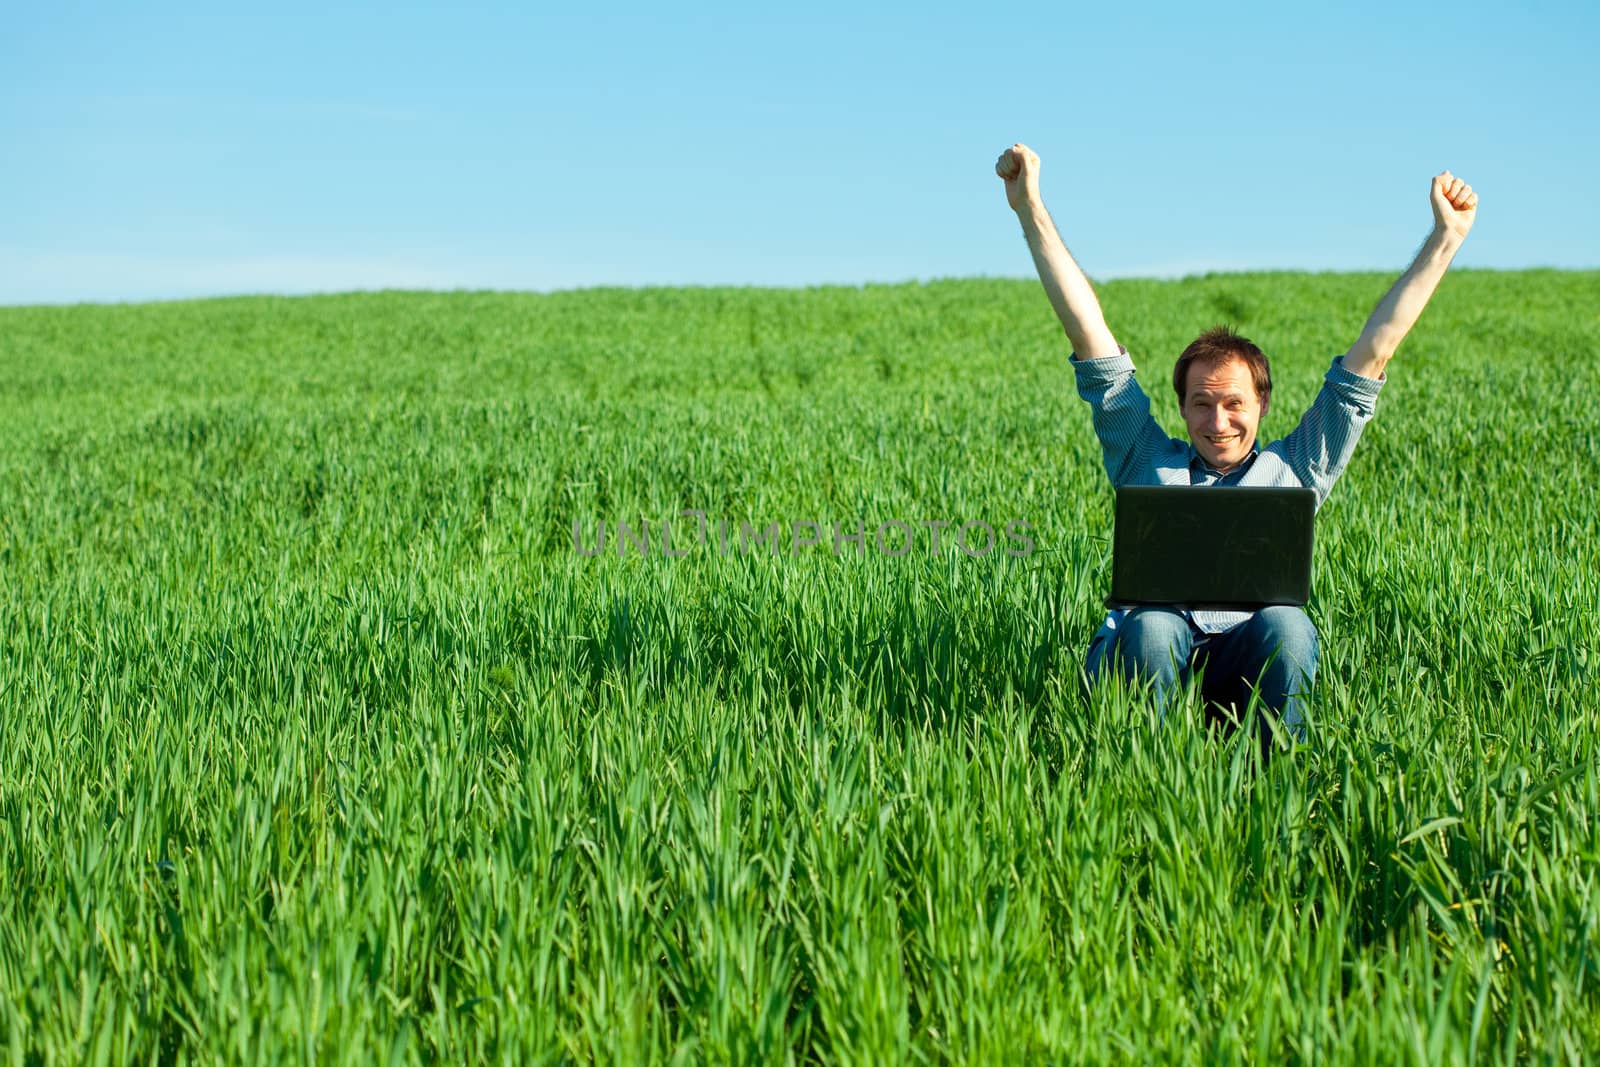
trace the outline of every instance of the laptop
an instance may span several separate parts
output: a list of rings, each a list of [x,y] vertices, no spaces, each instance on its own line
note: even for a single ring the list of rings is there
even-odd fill
[[[1305,605],[1310,595],[1315,494],[1310,488],[1246,487],[1126,486],[1116,490],[1112,585],[1107,607],[1163,605],[1186,609],[1251,610],[1270,605]]]

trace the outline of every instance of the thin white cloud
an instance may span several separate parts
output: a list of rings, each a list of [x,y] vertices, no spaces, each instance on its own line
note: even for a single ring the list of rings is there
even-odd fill
[[[35,252],[0,248],[0,304],[17,304],[152,300],[259,293],[290,294],[380,289],[448,289],[461,284],[453,273],[431,265],[386,258],[305,256],[250,256],[209,258],[108,252]]]
[[[1108,279],[1125,278],[1174,279],[1190,276],[1217,273],[1270,269],[1258,263],[1252,264],[1245,261],[1220,258],[1203,258],[1128,265],[1118,265],[1106,270],[1092,271],[1095,277]]]

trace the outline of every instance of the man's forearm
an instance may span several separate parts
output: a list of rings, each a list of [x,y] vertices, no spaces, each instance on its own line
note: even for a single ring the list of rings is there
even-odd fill
[[[1017,213],[1040,279],[1078,358],[1085,360],[1117,355],[1118,347],[1104,320],[1103,313],[1089,281],[1070,254],[1043,204],[1035,202],[1020,209]]]
[[[1387,363],[1416,322],[1433,294],[1463,241],[1463,236],[1436,226],[1411,264],[1374,309],[1357,341],[1344,358],[1344,366],[1354,373],[1373,379],[1382,377]]]

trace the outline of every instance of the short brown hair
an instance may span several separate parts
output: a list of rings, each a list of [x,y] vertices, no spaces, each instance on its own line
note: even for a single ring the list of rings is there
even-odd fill
[[[1190,367],[1197,362],[1207,366],[1214,366],[1232,359],[1240,359],[1248,366],[1258,397],[1264,406],[1271,393],[1271,376],[1267,358],[1258,346],[1226,326],[1216,326],[1207,330],[1188,345],[1178,358],[1173,371],[1173,386],[1182,408],[1186,398],[1187,375]]]

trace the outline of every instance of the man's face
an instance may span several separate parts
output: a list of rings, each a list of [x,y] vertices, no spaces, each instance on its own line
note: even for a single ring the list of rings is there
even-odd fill
[[[1192,444],[1202,459],[1219,472],[1227,472],[1247,458],[1255,442],[1258,424],[1267,409],[1255,389],[1249,366],[1242,359],[1231,358],[1212,365],[1196,364],[1189,366],[1184,400],[1181,409]]]

